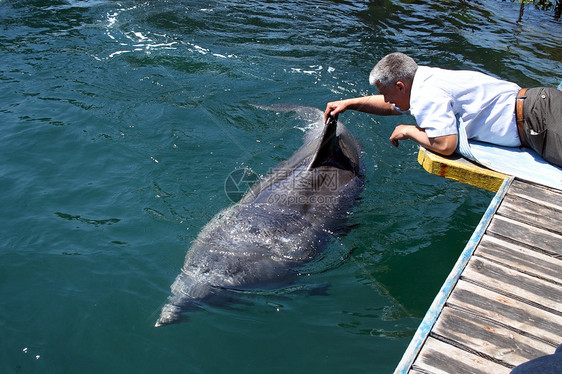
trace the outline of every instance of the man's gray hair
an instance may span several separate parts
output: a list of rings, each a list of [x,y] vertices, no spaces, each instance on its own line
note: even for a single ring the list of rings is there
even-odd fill
[[[403,53],[396,52],[387,55],[380,60],[371,71],[369,78],[369,82],[372,86],[378,84],[385,88],[392,88],[399,81],[412,83],[418,67],[417,63],[410,57]]]

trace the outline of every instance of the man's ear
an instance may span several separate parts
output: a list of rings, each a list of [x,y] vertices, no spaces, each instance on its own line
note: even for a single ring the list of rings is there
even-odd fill
[[[398,81],[397,80],[396,85],[400,91],[404,90],[405,89],[405,85],[402,81]]]

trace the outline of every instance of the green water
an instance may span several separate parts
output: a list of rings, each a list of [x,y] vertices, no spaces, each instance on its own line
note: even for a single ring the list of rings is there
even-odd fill
[[[305,123],[292,115],[262,110],[254,105],[295,104],[323,108],[329,100],[374,93],[366,78],[374,62],[396,49],[410,54],[422,64],[481,70],[525,86],[558,84],[562,78],[562,25],[548,13],[527,7],[522,21],[518,23],[519,5],[510,2],[396,1],[121,1],[0,1],[0,207],[0,373],[392,373],[432,300],[492,198],[493,194],[427,174],[416,162],[417,145],[405,142],[396,150],[387,141],[394,126],[410,118],[383,118],[348,112],[340,118],[363,144],[367,186],[351,219],[356,226],[330,248],[352,256],[311,271],[301,282],[323,287],[324,293],[284,292],[254,295],[252,303],[229,308],[212,307],[191,315],[189,322],[158,329],[153,326],[191,242],[213,215],[231,203],[223,187],[229,173],[245,166],[262,175],[300,146]]]

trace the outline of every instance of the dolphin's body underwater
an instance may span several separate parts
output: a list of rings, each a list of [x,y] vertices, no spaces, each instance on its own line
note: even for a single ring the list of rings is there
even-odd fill
[[[314,117],[315,127],[306,133],[303,145],[288,159],[282,162],[262,180],[254,185],[239,202],[218,213],[201,231],[186,254],[185,263],[171,287],[172,294],[162,309],[156,327],[180,321],[182,311],[230,291],[277,288],[284,285],[298,273],[298,269],[321,253],[335,234],[343,232],[346,227],[346,219],[363,188],[363,170],[360,145],[343,125],[332,118],[323,126],[323,114],[319,109],[301,107],[293,110],[309,119]]]

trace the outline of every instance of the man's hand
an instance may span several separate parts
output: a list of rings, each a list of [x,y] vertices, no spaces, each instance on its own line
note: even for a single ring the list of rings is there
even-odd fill
[[[326,123],[328,119],[329,116],[336,118],[339,113],[342,113],[347,109],[345,100],[341,100],[339,101],[329,102],[326,107],[324,114],[324,123]]]
[[[410,130],[410,128],[416,128],[415,126],[409,125],[398,125],[394,130],[390,137],[390,142],[391,142],[393,146],[398,147],[399,143],[399,141],[411,139],[411,138],[408,133]]]

